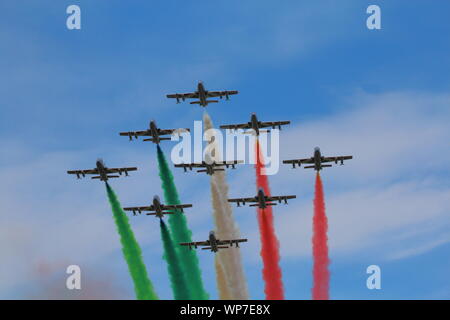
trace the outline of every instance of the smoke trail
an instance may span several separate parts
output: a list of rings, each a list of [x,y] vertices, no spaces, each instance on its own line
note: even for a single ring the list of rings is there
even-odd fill
[[[219,294],[219,299],[222,300],[230,300],[231,296],[229,292],[227,281],[225,277],[225,273],[224,273],[222,265],[221,265],[218,257],[216,254],[215,258],[216,278],[217,286]]]
[[[228,185],[226,181],[226,176],[224,171],[219,171],[214,173],[211,177],[210,183],[212,199],[213,212],[215,224],[216,234],[218,238],[239,238],[239,231],[236,225],[230,204],[228,202]],[[241,255],[239,250],[234,247],[229,249],[220,251],[216,254],[222,269],[218,271],[216,263],[216,273],[223,272],[228,288],[228,292],[219,292],[219,296],[227,296],[231,299],[237,299],[239,300],[248,299],[247,283],[245,277],[243,269]],[[213,125],[209,115],[205,111],[203,119],[205,126],[205,130],[212,129]],[[219,290],[224,287],[218,281],[217,286]],[[218,145],[214,150],[217,157],[219,150]]]
[[[280,300],[284,299],[284,292],[282,280],[282,273],[279,264],[280,259],[279,250],[279,244],[275,233],[272,209],[270,205],[267,208],[263,209],[258,208],[258,222],[260,231],[261,247],[261,254],[263,262],[263,278],[265,282],[265,292],[267,300]],[[264,174],[265,170],[258,140],[256,140],[256,165],[257,189],[263,188],[265,195],[270,196],[270,190],[267,175]]]
[[[328,224],[325,209],[323,189],[321,178],[319,173],[317,173],[316,177],[314,206],[313,229],[313,236],[312,240],[313,248],[313,257],[314,261],[313,268],[313,279],[312,298],[315,300],[329,300],[329,283],[330,275],[328,267],[329,267],[329,263],[327,237]]]
[[[164,248],[164,258],[167,262],[168,271],[173,292],[175,300],[186,300],[191,299],[191,297],[186,280],[184,272],[177,253],[175,248],[176,248],[169,231],[166,225],[162,219],[160,219],[161,236]]]
[[[130,274],[134,283],[134,287],[137,299],[142,300],[156,300],[158,297],[148,276],[142,257],[141,249],[135,238],[127,217],[120,204],[116,195],[107,182],[106,184],[107,194],[110,203],[122,246],[122,252],[127,263]]]
[[[181,248],[179,245],[175,248],[185,272],[186,279],[193,299],[202,300],[209,299],[208,294],[205,290],[202,281],[198,258],[195,251],[185,248]],[[159,172],[164,192],[164,197],[167,204],[180,204],[177,190],[174,181],[173,176],[163,153],[159,145],[157,147],[157,153]],[[174,214],[170,214],[168,220],[172,234],[173,239],[175,243],[186,242],[192,242],[192,231],[188,228],[186,216],[178,210],[174,210]]]

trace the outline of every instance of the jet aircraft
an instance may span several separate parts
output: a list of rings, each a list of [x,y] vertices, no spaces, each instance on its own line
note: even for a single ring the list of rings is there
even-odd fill
[[[256,206],[261,209],[265,209],[269,206],[273,206],[278,204],[273,201],[278,201],[278,203],[282,203],[283,200],[286,205],[288,199],[293,199],[297,197],[295,195],[279,196],[269,196],[265,195],[264,191],[261,187],[256,196],[249,198],[244,198],[228,199],[228,202],[236,203],[239,208],[241,204],[244,205],[247,203],[255,203],[248,206]]]
[[[69,174],[75,174],[77,177],[79,179],[87,174],[94,174],[99,176],[90,177],[92,179],[99,179],[106,182],[110,178],[118,178],[124,173],[127,177],[129,171],[135,171],[138,169],[135,167],[111,168],[106,167],[102,159],[98,159],[96,162],[96,168],[92,169],[80,170],[71,170],[66,172]],[[120,175],[109,175],[112,173],[117,173]]]
[[[151,206],[131,207],[126,207],[122,210],[128,211],[132,211],[135,216],[136,212],[140,214],[144,211],[149,211],[146,215],[155,215],[156,217],[163,218],[164,214],[173,214],[175,210],[179,210],[184,213],[184,208],[192,207],[192,204],[180,204],[172,205],[168,204],[166,205],[161,202],[159,196],[155,195],[152,202]]]
[[[283,163],[288,164],[292,164],[292,168],[295,168],[297,164],[299,167],[303,164],[311,164],[313,165],[304,166],[305,169],[312,168],[317,171],[321,170],[325,167],[332,167],[332,164],[324,164],[322,163],[334,162],[336,165],[339,161],[341,166],[344,164],[344,160],[349,160],[353,158],[353,156],[345,156],[325,157],[321,155],[320,147],[315,147],[313,157],[303,159],[283,160]]]
[[[183,102],[186,99],[198,99],[198,100],[190,102],[190,104],[198,104],[203,107],[205,107],[210,103],[217,103],[219,100],[208,100],[208,98],[217,97],[221,99],[224,97],[228,100],[230,95],[235,95],[239,92],[234,90],[228,91],[229,90],[221,91],[210,91],[206,90],[202,81],[198,81],[197,90],[194,92],[186,93],[182,93],[168,94],[166,98],[175,98],[178,104],[180,102],[180,98]]]
[[[209,250],[212,252],[216,252],[220,249],[225,249],[233,247],[233,243],[236,247],[239,247],[239,243],[248,241],[248,239],[243,239],[221,240],[217,238],[216,237],[214,231],[210,231],[208,240],[204,241],[194,242],[180,243],[181,246],[188,246],[191,251],[193,246],[196,250],[198,246],[205,246],[201,249],[204,250]]]

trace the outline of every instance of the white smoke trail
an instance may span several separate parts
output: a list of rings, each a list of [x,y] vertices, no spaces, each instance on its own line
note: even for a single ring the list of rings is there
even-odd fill
[[[230,300],[231,298],[228,285],[223,268],[218,258],[218,256],[215,256],[216,279],[217,287],[219,294],[219,299],[222,300]]]
[[[228,185],[226,181],[226,176],[224,171],[217,171],[212,175],[210,180],[212,199],[213,211],[217,237],[220,239],[228,239],[239,238],[239,231],[236,225],[231,207],[227,200],[228,196]],[[217,253],[217,258],[222,270],[217,270],[223,273],[228,286],[228,292],[219,292],[219,296],[228,296],[232,299],[248,299],[248,294],[247,283],[244,275],[240,250],[235,248],[222,250]],[[213,125],[210,116],[205,112],[203,118],[205,130],[212,129]],[[214,149],[218,157],[219,146]],[[219,290],[224,286],[218,283]]]

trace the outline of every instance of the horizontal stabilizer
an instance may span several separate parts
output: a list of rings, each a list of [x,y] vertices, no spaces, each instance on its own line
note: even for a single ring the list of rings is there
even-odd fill
[[[218,103],[218,100],[206,100],[206,103]],[[193,101],[191,102],[189,103],[191,104],[201,104],[201,101]]]
[[[148,139],[143,139],[143,141],[147,141],[156,142],[157,140],[153,138],[146,138]],[[171,138],[165,137],[160,137],[159,139],[160,141],[165,140],[171,140]]]
[[[110,175],[112,176],[108,175],[107,178],[118,178],[121,176],[115,175],[114,176]]]
[[[315,166],[304,166],[304,169],[311,168],[315,168]]]
[[[224,249],[229,248],[229,246],[217,246],[218,249]]]
[[[321,167],[332,167],[332,165],[321,165]]]
[[[203,247],[202,250],[208,250],[212,249],[212,247]]]

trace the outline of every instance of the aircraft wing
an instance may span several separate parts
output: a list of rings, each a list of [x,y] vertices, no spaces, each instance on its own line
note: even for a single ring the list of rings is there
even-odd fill
[[[242,163],[245,161],[242,160],[231,160],[233,161],[218,162],[215,164],[224,165],[230,165]]]
[[[207,93],[207,97],[221,97],[225,96],[234,95],[238,94],[238,91],[233,90],[231,91],[208,91]]]
[[[69,174],[83,175],[88,174],[99,174],[98,169],[94,168],[96,169],[79,170],[72,170],[66,172]]]
[[[119,173],[123,172],[136,171],[137,169],[137,167],[124,167],[122,168],[105,168],[106,172],[109,173]]]
[[[299,164],[303,163],[308,164],[314,163],[314,158],[306,158],[304,159],[299,159],[287,160],[283,160],[283,163],[288,164]]]
[[[219,245],[223,245],[227,244],[231,245],[236,244],[243,242],[247,242],[249,240],[247,239],[234,239],[230,240],[218,240],[217,243]]]
[[[153,205],[149,205],[151,206],[134,207],[127,207],[123,208],[123,210],[128,211],[133,211],[134,214],[136,212],[141,213],[143,211],[153,211],[155,210]]]
[[[215,167],[216,167],[227,166],[225,167],[234,166],[236,164],[243,163],[243,161],[241,160],[234,160],[232,161],[218,161],[213,163],[212,165]],[[203,165],[204,166],[206,166],[205,161]]]
[[[286,125],[290,124],[290,121],[278,121],[274,122],[261,122],[259,125],[260,128],[272,127],[274,130],[277,127],[281,128],[282,125]]]
[[[320,161],[323,162],[333,162],[338,163],[340,161],[342,164],[344,160],[348,160],[354,158],[351,156],[337,156],[335,157],[325,157]]]
[[[240,203],[244,204],[248,202],[258,202],[258,199],[255,197],[251,197],[253,198],[242,198],[228,199],[228,202],[237,203],[239,205]]]
[[[119,133],[121,137],[122,136],[134,137],[141,136],[151,136],[151,134],[149,130],[145,130],[147,131],[137,131],[121,132]]]
[[[184,132],[182,131],[188,132],[191,130],[187,128],[180,128],[178,129],[159,129],[158,131],[159,135],[170,135],[175,132]]]
[[[252,124],[248,122],[246,123],[239,124],[221,125],[220,128],[223,129],[235,129],[233,130],[242,129],[247,129],[253,127],[250,125]]]
[[[290,195],[286,196],[273,196],[267,197],[266,201],[278,201],[280,204],[283,200],[284,201],[287,203],[288,198],[289,199],[294,199],[297,197],[294,195]]]
[[[182,163],[184,164],[176,164],[173,166],[180,168],[197,168],[206,167],[206,164],[204,163],[194,163],[186,164]]]
[[[180,243],[180,245],[185,246],[191,246],[189,247],[194,246],[208,246],[210,245],[209,241],[201,241],[199,242],[192,242]]]
[[[182,204],[178,205],[163,205],[163,209],[166,210],[172,210],[181,209],[179,210],[183,211],[183,208],[187,208],[192,207],[192,204]]]
[[[176,163],[175,168],[201,168],[205,166],[203,163],[179,163],[181,164],[177,164]]]
[[[194,93],[196,92],[192,93],[184,93],[178,94],[180,93],[173,94],[169,94],[165,96],[168,98],[185,99],[188,98],[198,98],[198,93]]]

